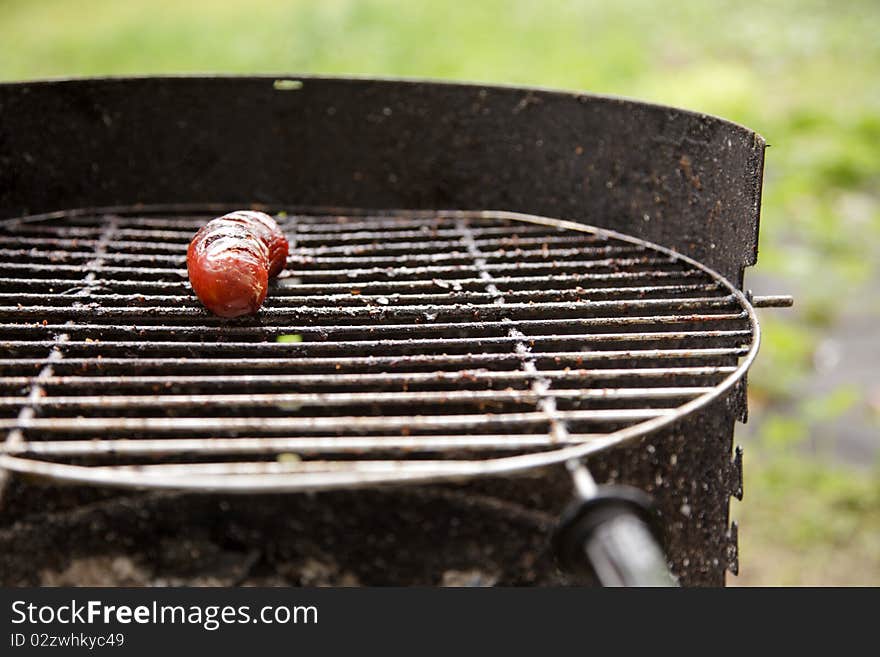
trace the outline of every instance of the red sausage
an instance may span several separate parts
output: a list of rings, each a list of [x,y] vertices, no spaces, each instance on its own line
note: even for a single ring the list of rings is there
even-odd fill
[[[274,220],[264,213],[252,211],[236,211],[212,220],[198,231],[190,243],[187,254],[187,264],[190,282],[200,301],[211,311],[219,316],[229,318],[256,312],[265,299],[269,278],[283,271],[288,253],[288,242]]]

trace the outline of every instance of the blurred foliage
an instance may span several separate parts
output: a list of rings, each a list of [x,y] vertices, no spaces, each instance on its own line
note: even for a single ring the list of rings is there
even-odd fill
[[[765,584],[790,585],[876,585],[880,580],[880,473],[862,472],[817,462],[790,453],[778,454],[773,460],[746,452],[745,466],[750,474],[745,492],[748,498],[761,502],[734,504],[734,512],[740,524],[741,575],[737,578],[729,578],[729,583],[740,585]]]
[[[770,401],[781,401],[797,395],[797,384],[806,377],[812,368],[813,354],[816,341],[816,332],[813,328],[781,319],[776,314],[766,313],[761,316],[762,339],[765,346],[761,351],[750,376],[749,397],[763,403]]]
[[[789,454],[791,446],[808,436],[811,424],[842,413],[858,396],[844,390],[814,404],[797,402],[812,371],[817,342],[846,304],[858,303],[880,311],[872,286],[880,277],[880,6],[876,0],[725,0],[721,2],[624,0],[615,3],[542,0],[421,1],[143,0],[0,0],[0,80],[83,75],[213,72],[338,74],[425,77],[562,87],[640,98],[720,115],[758,130],[768,140],[759,264],[748,276],[773,280],[773,292],[795,292],[797,310],[763,312],[764,346],[750,379],[752,397],[769,413],[759,432],[763,460],[747,470],[747,489],[762,505],[745,505],[744,563],[756,549],[787,557],[776,564],[788,582],[805,581],[794,565],[803,545],[817,574],[842,549],[869,561],[868,578],[880,582],[878,492],[870,476],[829,471]],[[873,539],[858,529],[871,528]]]
[[[827,323],[840,299],[840,289],[868,280],[878,240],[864,240],[862,233],[880,234],[877,184],[880,180],[880,4],[872,0],[827,1],[799,0],[655,3],[647,0],[625,0],[615,3],[573,1],[485,0],[473,3],[333,0],[322,2],[267,0],[129,0],[120,3],[95,0],[5,0],[0,3],[0,80],[72,75],[208,72],[284,72],[429,77],[556,86],[638,97],[718,114],[759,130],[772,146],[768,154],[759,270],[782,275],[806,288],[809,317]]]
[[[799,399],[799,403],[793,404],[783,412],[771,412],[762,421],[759,434],[760,443],[759,447],[769,450],[787,449],[806,439],[810,433],[810,428],[816,425],[832,423],[863,400],[863,393],[855,386],[842,386],[825,395]]]

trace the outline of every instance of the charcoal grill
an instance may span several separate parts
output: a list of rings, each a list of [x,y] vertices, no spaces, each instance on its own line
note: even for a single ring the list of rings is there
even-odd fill
[[[593,479],[580,463],[587,456],[599,480],[629,481],[659,497],[661,524],[675,572],[684,583],[716,583],[724,568],[735,565],[735,540],[727,530],[727,495],[736,491],[738,461],[728,462],[731,417],[744,417],[743,378],[758,349],[759,333],[753,305],[785,305],[787,298],[752,299],[739,290],[748,248],[731,258],[737,238],[754,245],[762,145],[756,135],[712,118],[613,100],[525,90],[365,81],[307,80],[285,85],[269,79],[148,79],[21,84],[0,86],[3,224],[0,233],[1,428],[7,435],[0,457],[3,484],[12,473],[63,482],[128,488],[227,493],[269,493],[436,483],[549,509],[560,507],[568,466],[585,498],[596,497]],[[216,319],[200,307],[188,286],[184,251],[194,231],[212,217],[242,206],[273,212],[293,246],[287,272],[274,283],[260,315],[233,321]],[[628,163],[608,155],[640,136],[624,115],[637,111],[688,128],[676,141],[658,130],[652,180],[634,153]],[[640,227],[639,236],[676,234],[666,247],[583,222],[588,205],[624,211],[614,228]],[[34,108],[74,124],[60,139],[33,131]],[[261,174],[224,189],[227,167],[253,162],[256,142]],[[468,161],[430,150],[435,139],[493,165],[493,180]],[[522,159],[543,164],[529,183],[535,198],[523,200]],[[688,206],[670,207],[670,170],[678,174]],[[210,133],[239,114],[247,119],[238,136]],[[122,136],[144,149],[157,129],[149,157],[112,139]],[[303,160],[278,166],[276,152],[294,153]],[[90,164],[76,180],[69,160]],[[577,222],[527,214],[544,209]],[[487,131],[485,118],[496,112],[500,126]],[[428,140],[420,159],[412,152],[419,138]],[[736,208],[754,221],[729,222]],[[731,280],[686,253],[707,258]],[[321,206],[288,205],[292,199],[322,202]],[[729,167],[712,147],[719,139]],[[700,471],[714,458],[722,469]],[[657,442],[628,448],[648,435]],[[716,432],[696,438],[695,426]],[[461,167],[475,176],[454,180]],[[504,168],[511,149],[520,158]],[[172,148],[178,129],[187,137]],[[572,174],[582,179],[573,196]],[[723,187],[740,176],[738,189]],[[612,221],[608,212],[590,220]]]

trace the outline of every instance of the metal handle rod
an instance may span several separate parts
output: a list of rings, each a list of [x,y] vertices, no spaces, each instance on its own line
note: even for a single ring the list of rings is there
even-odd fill
[[[753,295],[750,289],[747,293],[747,298],[754,308],[783,307],[792,307],[794,303],[794,298],[790,295]]]
[[[598,487],[591,474],[584,464],[577,460],[570,460],[565,464],[572,476],[577,492],[582,499],[589,499],[594,498],[598,490]]]
[[[576,459],[566,463],[582,505],[578,512],[564,524],[563,534],[569,544],[561,548],[573,558],[586,559],[588,568],[602,586],[643,586],[663,587],[678,586],[668,568],[666,558],[653,533],[643,517],[639,515],[629,500],[604,494],[611,487],[599,487],[584,464]]]
[[[584,551],[592,566],[598,580],[604,587],[674,587],[676,583],[668,568],[665,556],[645,523],[631,513],[624,513],[606,521],[595,530],[585,543]]]

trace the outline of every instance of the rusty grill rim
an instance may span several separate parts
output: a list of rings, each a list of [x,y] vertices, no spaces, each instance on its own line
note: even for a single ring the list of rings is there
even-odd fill
[[[273,463],[262,468],[275,473],[268,476],[244,472],[235,476],[209,474],[188,479],[185,474],[170,476],[149,468],[124,466],[79,466],[23,458],[12,454],[28,453],[28,442],[0,445],[0,470],[43,476],[74,482],[138,488],[142,487],[248,493],[316,490],[410,483],[425,483],[456,479],[513,474],[583,458],[609,448],[632,443],[711,403],[726,393],[742,378],[753,362],[760,345],[760,328],[752,304],[746,295],[718,273],[690,257],[663,246],[613,231],[566,220],[506,211],[425,210],[325,208],[284,208],[290,213],[340,214],[370,216],[407,216],[417,218],[441,217],[456,220],[472,218],[509,220],[597,235],[651,249],[705,273],[737,302],[747,317],[751,328],[751,345],[739,364],[720,382],[704,393],[679,406],[608,434],[567,434],[560,439],[561,449],[476,460],[412,461],[346,461],[347,471],[333,470],[333,462]],[[95,213],[140,212],[181,212],[192,209],[201,212],[216,212],[233,206],[225,204],[183,204],[131,207],[85,208],[3,220],[0,225],[6,226]],[[548,421],[554,422],[555,412],[545,412]],[[233,440],[284,440],[275,438],[258,439],[237,438]],[[218,438],[189,439],[208,443]],[[528,434],[511,434],[511,439],[524,438]],[[240,207],[268,208],[246,203]]]

